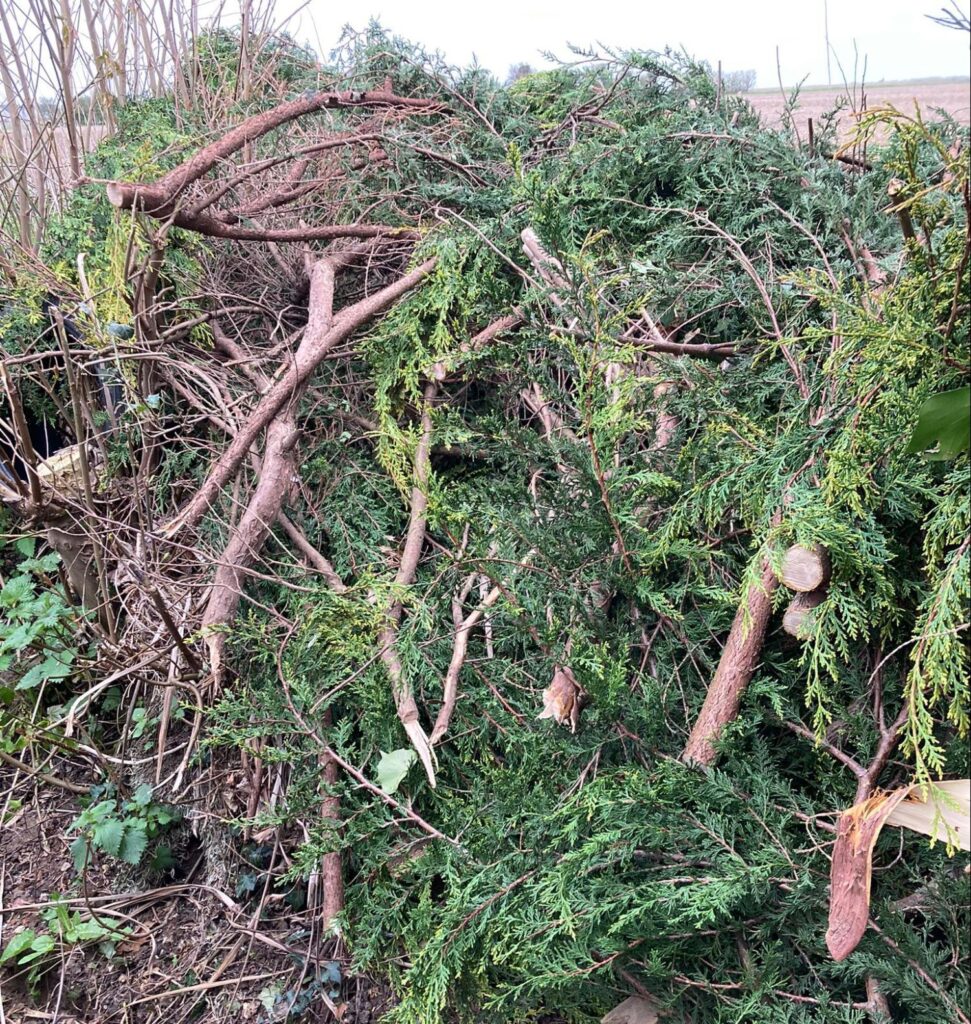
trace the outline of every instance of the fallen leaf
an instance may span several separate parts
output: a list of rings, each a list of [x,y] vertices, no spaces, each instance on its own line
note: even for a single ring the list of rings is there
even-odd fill
[[[390,752],[381,752],[381,758],[378,763],[375,771],[378,786],[387,794],[391,795],[395,792],[416,758],[415,750],[403,748]]]
[[[553,718],[559,725],[569,725],[571,732],[575,733],[581,711],[587,700],[587,696],[573,674],[571,668],[555,666],[551,684],[543,692],[544,709],[536,718],[540,719]]]
[[[619,1004],[601,1018],[601,1024],[655,1024],[658,1020],[658,1003],[649,997],[631,996]]]
[[[953,459],[968,448],[971,431],[971,387],[964,387],[930,396],[922,405],[918,414],[918,422],[905,451],[909,453],[924,452],[927,458],[935,461]],[[928,449],[935,449],[929,454]]]

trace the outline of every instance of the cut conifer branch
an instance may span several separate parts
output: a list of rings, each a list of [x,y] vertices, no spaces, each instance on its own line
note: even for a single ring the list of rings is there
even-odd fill
[[[430,453],[432,430],[432,407],[440,386],[433,380],[425,386],[421,408],[421,430],[413,461],[413,480],[409,521],[394,582],[395,587],[385,613],[385,621],[378,634],[381,659],[389,675],[398,718],[424,767],[431,787],[436,788],[435,755],[428,737],[420,721],[420,715],[413,689],[402,664],[397,648],[397,635],[403,613],[403,604],[396,594],[413,583],[424,543],[427,524],[428,490],[430,475]]]
[[[830,560],[825,548],[819,545],[807,546],[797,544],[790,547],[783,557],[779,578],[780,582],[790,590],[802,593],[807,593],[825,588],[829,581],[831,574]]]
[[[800,640],[806,640],[811,636],[815,622],[815,611],[826,598],[826,593],[824,589],[820,589],[804,593],[797,593],[790,602],[783,616],[783,627],[786,633]]]
[[[708,689],[704,703],[681,755],[682,760],[706,766],[713,764],[717,756],[715,744],[725,727],[735,719],[743,696],[760,658],[772,608],[772,595],[777,585],[777,579],[768,560],[764,558],[759,581],[749,587],[738,608],[715,675]]]
[[[311,93],[251,116],[230,130],[221,138],[203,147],[180,165],[151,185],[112,182],[108,185],[109,197],[113,204],[123,209],[140,206],[153,216],[167,217],[165,210],[187,188],[244,147],[275,129],[299,118],[326,109],[391,107],[422,113],[437,113],[446,110],[441,104],[432,100],[397,96],[388,90],[364,92],[325,92]]]

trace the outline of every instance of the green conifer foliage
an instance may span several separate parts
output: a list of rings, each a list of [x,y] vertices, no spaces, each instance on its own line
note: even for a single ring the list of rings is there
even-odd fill
[[[411,265],[436,256],[434,272],[317,371],[300,406],[299,481],[284,509],[348,587],[336,594],[276,528],[229,639],[237,677],[203,713],[206,758],[234,758],[241,749],[285,768],[285,790],[241,826],[275,827],[288,850],[290,879],[306,879],[326,852],[340,850],[347,890],[340,929],[356,968],[390,976],[398,999],[391,1024],[594,1021],[631,993],[648,990],[674,1021],[833,1024],[873,1020],[866,983],[878,980],[898,1021],[938,1024],[967,1008],[968,857],[889,827],[876,845],[871,927],[854,954],[837,965],[825,952],[830,856],[837,813],[855,803],[858,780],[844,760],[870,765],[886,725],[908,705],[899,744],[875,783],[884,788],[968,773],[969,453],[941,462],[906,449],[924,400],[967,383],[969,280],[967,129],[884,111],[860,127],[890,130],[866,169],[837,162],[832,134],[817,135],[814,153],[764,125],[742,100],[720,98],[706,68],[675,54],[603,53],[502,86],[481,69],[458,71],[375,28],[345,42],[327,72],[336,88],[376,88],[389,75],[398,95],[440,98],[449,108],[447,131],[429,117],[386,124],[382,145],[391,158],[342,184],[341,219],[421,226]],[[780,628],[788,593],[778,587],[765,644],[738,713],[720,736],[718,765],[704,770],[679,760],[745,590],[794,543],[826,547],[833,575],[804,643]],[[396,650],[429,728],[438,713],[456,634],[455,600],[471,578],[458,609],[467,616],[496,584],[503,592],[474,627],[432,788],[417,762],[398,780],[393,805],[345,774],[328,791],[340,797],[339,823],[321,818],[320,739],[376,784],[382,754],[408,747],[376,643],[389,598],[403,605]],[[413,584],[397,586],[395,557],[407,527],[425,391],[435,365],[445,373],[433,402],[426,541]],[[569,665],[588,698],[574,730],[537,718],[556,666]],[[193,240],[193,281],[245,281],[244,244]],[[197,425],[175,444],[183,482],[203,479],[219,431]],[[253,352],[272,351],[277,311],[249,308],[232,322]],[[199,533],[206,550],[222,550],[239,496],[228,488]],[[532,229],[558,269],[547,280],[523,252],[522,231]],[[520,321],[479,348],[466,344],[489,323],[514,312]],[[361,129],[362,113],[328,110],[334,130]],[[299,215],[312,225],[328,204],[310,192]],[[301,52],[287,63],[286,88],[301,91]],[[184,395],[170,394],[172,415],[189,415]],[[902,234],[898,209],[907,210],[917,236]],[[449,839],[431,838],[402,807]],[[205,356],[184,337],[186,360]],[[259,145],[280,147],[285,128]],[[900,901],[922,892],[918,911]]]

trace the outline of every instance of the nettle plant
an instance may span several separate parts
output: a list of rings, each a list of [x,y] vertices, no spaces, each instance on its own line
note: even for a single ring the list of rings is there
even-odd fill
[[[60,588],[52,585],[50,576],[55,575],[61,559],[55,551],[35,558],[35,538],[21,538],[15,542],[15,548],[23,557],[15,572],[0,589],[0,672],[16,678],[15,689],[20,690],[34,689],[44,683],[64,680],[72,674],[78,651],[75,641],[78,611],[67,602]]]
[[[109,960],[114,956],[118,943],[132,933],[132,927],[125,925],[115,925],[104,911],[99,919],[87,917],[78,910],[71,910],[58,894],[51,894],[51,904],[40,915],[46,927],[40,931],[26,928],[16,933],[9,941],[0,955],[0,965],[14,964],[27,971],[28,985],[34,990],[41,977],[70,946],[93,945]]]
[[[70,832],[78,832],[70,847],[76,869],[81,874],[89,866],[95,853],[102,853],[133,866],[139,865],[152,842],[161,838],[169,827],[179,822],[182,816],[178,808],[154,802],[151,785],[143,784],[136,788],[130,799],[122,800],[111,786],[93,787],[91,801],[70,826]],[[166,844],[158,843],[152,852],[149,865],[152,870],[164,870],[171,862],[171,851]]]

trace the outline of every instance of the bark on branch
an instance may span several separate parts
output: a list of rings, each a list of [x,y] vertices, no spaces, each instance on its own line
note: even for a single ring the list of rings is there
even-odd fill
[[[443,112],[446,108],[432,100],[397,96],[388,90],[366,92],[327,92],[311,93],[251,116],[229,131],[220,139],[204,147],[152,185],[128,185],[117,182],[109,184],[109,197],[116,195],[123,202],[110,201],[124,208],[130,208],[133,202],[143,201],[147,212],[153,213],[160,196],[170,200],[242,148],[273,130],[298,118],[325,109],[391,107],[427,113]]]
[[[764,560],[759,583],[749,588],[738,609],[714,678],[709,687],[704,704],[682,753],[682,760],[710,766],[716,759],[715,744],[725,726],[735,719],[744,693],[759,661],[771,612],[773,591],[777,585],[776,575],[769,562]]]
[[[222,489],[235,473],[260,433],[305,383],[329,351],[423,280],[436,264],[434,259],[425,262],[390,285],[330,317],[323,318],[322,310],[331,308],[334,280],[334,262],[327,259],[316,264],[311,283],[310,318],[301,344],[290,366],[268,389],[223,454],[216,462],[206,480],[184,509],[162,528],[163,536],[171,537],[187,527],[197,524],[206,513]]]
[[[427,385],[423,396],[420,437],[415,451],[409,524],[394,582],[396,592],[410,585],[414,580],[426,533],[428,500],[427,491],[430,473],[430,452],[432,429],[431,409],[439,388],[438,383],[433,381]],[[389,675],[398,716],[425,769],[431,786],[435,788],[435,756],[420,720],[419,711],[411,685],[406,675],[397,650],[397,635],[403,612],[402,602],[393,596],[386,610],[385,623],[378,635],[381,659]]]

